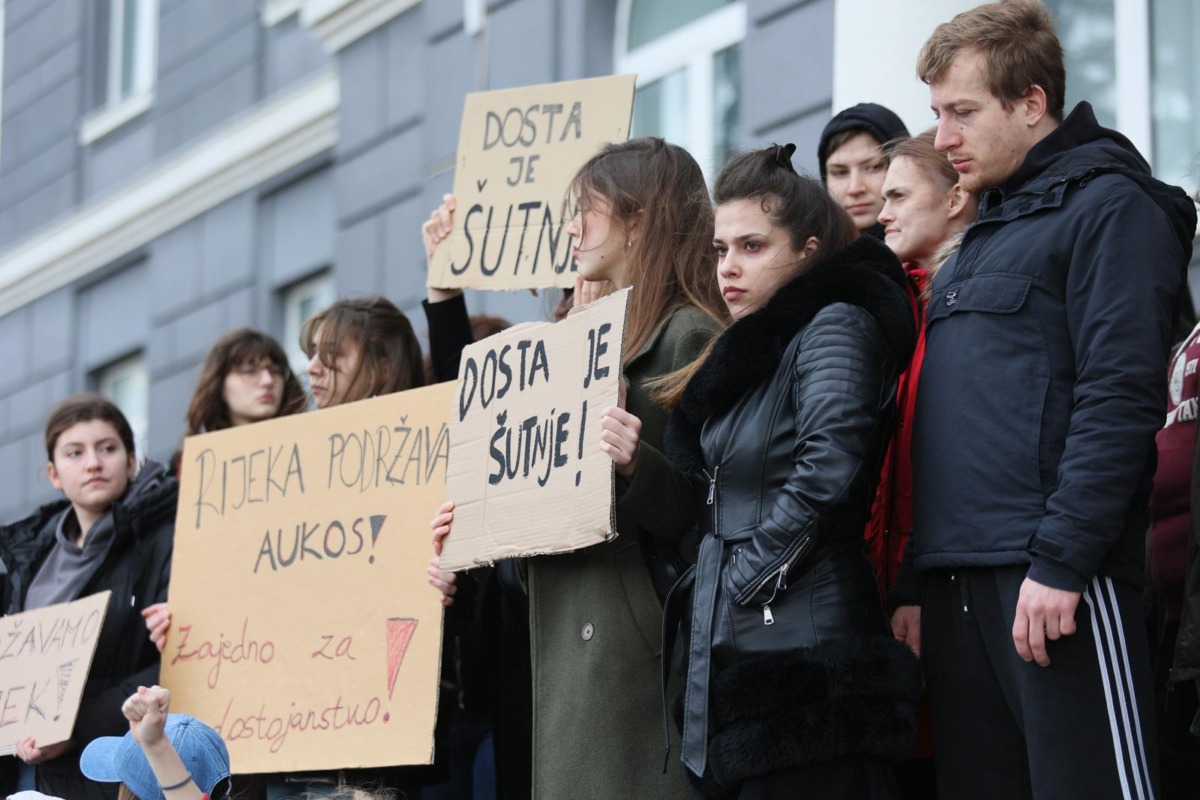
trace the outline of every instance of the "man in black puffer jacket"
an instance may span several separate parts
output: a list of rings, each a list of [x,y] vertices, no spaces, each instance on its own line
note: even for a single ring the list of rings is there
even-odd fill
[[[1158,782],[1147,649],[1139,594],[1148,499],[1155,462],[1154,433],[1163,425],[1172,312],[1181,290],[1196,222],[1195,210],[1183,191],[1158,183],[1128,138],[1099,126],[1087,102],[1063,119],[1064,73],[1062,49],[1047,10],[1034,0],[1012,0],[978,7],[937,28],[921,53],[917,73],[929,84],[938,126],[936,145],[959,171],[964,189],[981,195],[979,218],[934,281],[927,314],[927,344],[914,425],[914,564],[926,577],[919,621],[913,608],[898,610],[892,628],[911,640],[918,627],[933,715],[939,784],[943,798],[1039,797],[1068,798],[1152,797]]]

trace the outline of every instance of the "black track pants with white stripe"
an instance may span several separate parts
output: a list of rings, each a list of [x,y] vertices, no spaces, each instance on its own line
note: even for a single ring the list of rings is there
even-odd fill
[[[1048,643],[1049,667],[1025,662],[1018,655],[1011,637],[1016,605],[1027,566],[986,569],[941,570],[928,574],[921,608],[922,656],[932,713],[940,800],[1107,800],[1151,800],[1158,795],[1158,775],[1148,648],[1142,615],[1140,592],[1134,586],[1100,576],[1089,584],[1076,612],[1077,633]]]

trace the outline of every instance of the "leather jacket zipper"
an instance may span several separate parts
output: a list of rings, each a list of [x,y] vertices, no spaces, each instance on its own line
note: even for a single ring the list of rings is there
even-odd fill
[[[709,484],[706,504],[710,506],[714,505],[715,491],[716,487],[717,475],[719,472],[719,466],[714,466],[713,474],[710,476],[707,470],[701,470],[704,476],[709,480]]]
[[[785,563],[780,569],[777,575],[776,585],[770,598],[762,605],[764,620],[764,625],[770,625],[774,624],[774,618],[771,610],[770,605],[774,600],[779,591],[786,589],[786,576],[790,565]]]
[[[773,579],[775,580],[775,587],[771,596],[762,605],[765,625],[773,624],[774,620],[770,605],[780,591],[786,590],[787,586],[786,579],[788,573],[812,548],[815,542],[812,536],[806,534],[792,546],[792,552],[786,553],[782,561],[777,569],[768,570],[764,578],[744,591],[735,601],[740,605],[744,605]]]

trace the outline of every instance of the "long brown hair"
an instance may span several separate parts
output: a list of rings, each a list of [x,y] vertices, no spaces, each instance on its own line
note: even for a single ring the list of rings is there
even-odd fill
[[[286,355],[280,344],[268,334],[249,328],[239,328],[225,334],[218,339],[206,356],[197,385],[188,408],[186,436],[233,427],[229,410],[224,398],[224,386],[226,378],[231,371],[245,364],[254,365],[266,360],[283,370],[286,376],[277,417],[290,415],[305,410],[307,402],[303,388],[289,367]]]
[[[357,372],[350,377],[351,383],[344,402],[348,403],[374,396],[425,386],[425,379],[421,348],[409,319],[386,298],[377,296],[363,299],[344,299],[315,314],[304,323],[300,337],[300,346],[311,359],[319,351],[318,357],[326,367],[332,369],[336,357],[346,342],[351,342],[359,348],[361,359]]]
[[[721,323],[728,321],[728,313],[717,285],[715,253],[712,247],[713,214],[701,168],[686,150],[656,137],[645,137],[605,146],[582,166],[574,178],[568,194],[583,206],[598,196],[608,203],[613,221],[625,231],[628,243],[624,284],[633,286],[626,327],[624,360],[627,364],[649,340],[658,324],[676,311],[687,306],[695,307]]]
[[[763,211],[769,214],[772,224],[788,231],[790,245],[797,251],[803,250],[811,237],[817,237],[817,248],[794,266],[794,275],[812,269],[854,241],[858,235],[854,222],[832,197],[822,183],[813,178],[799,175],[789,161],[795,146],[772,147],[742,153],[731,158],[718,176],[714,190],[714,200],[717,206],[734,202],[752,200],[760,202]],[[655,400],[668,408],[675,408],[688,384],[707,359],[715,342],[715,338],[694,361],[653,383]]]

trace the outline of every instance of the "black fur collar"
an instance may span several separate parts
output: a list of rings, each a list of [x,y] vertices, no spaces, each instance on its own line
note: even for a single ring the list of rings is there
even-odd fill
[[[840,302],[856,305],[868,312],[880,324],[895,359],[907,366],[916,344],[915,322],[908,294],[908,279],[895,255],[880,241],[864,235],[829,260],[780,288],[765,307],[735,322],[721,334],[706,362],[692,379],[671,418],[667,433],[667,450],[673,461],[683,469],[698,469],[704,465],[696,463],[699,430],[705,420],[729,409],[748,389],[772,377],[790,343],[823,307]]]

